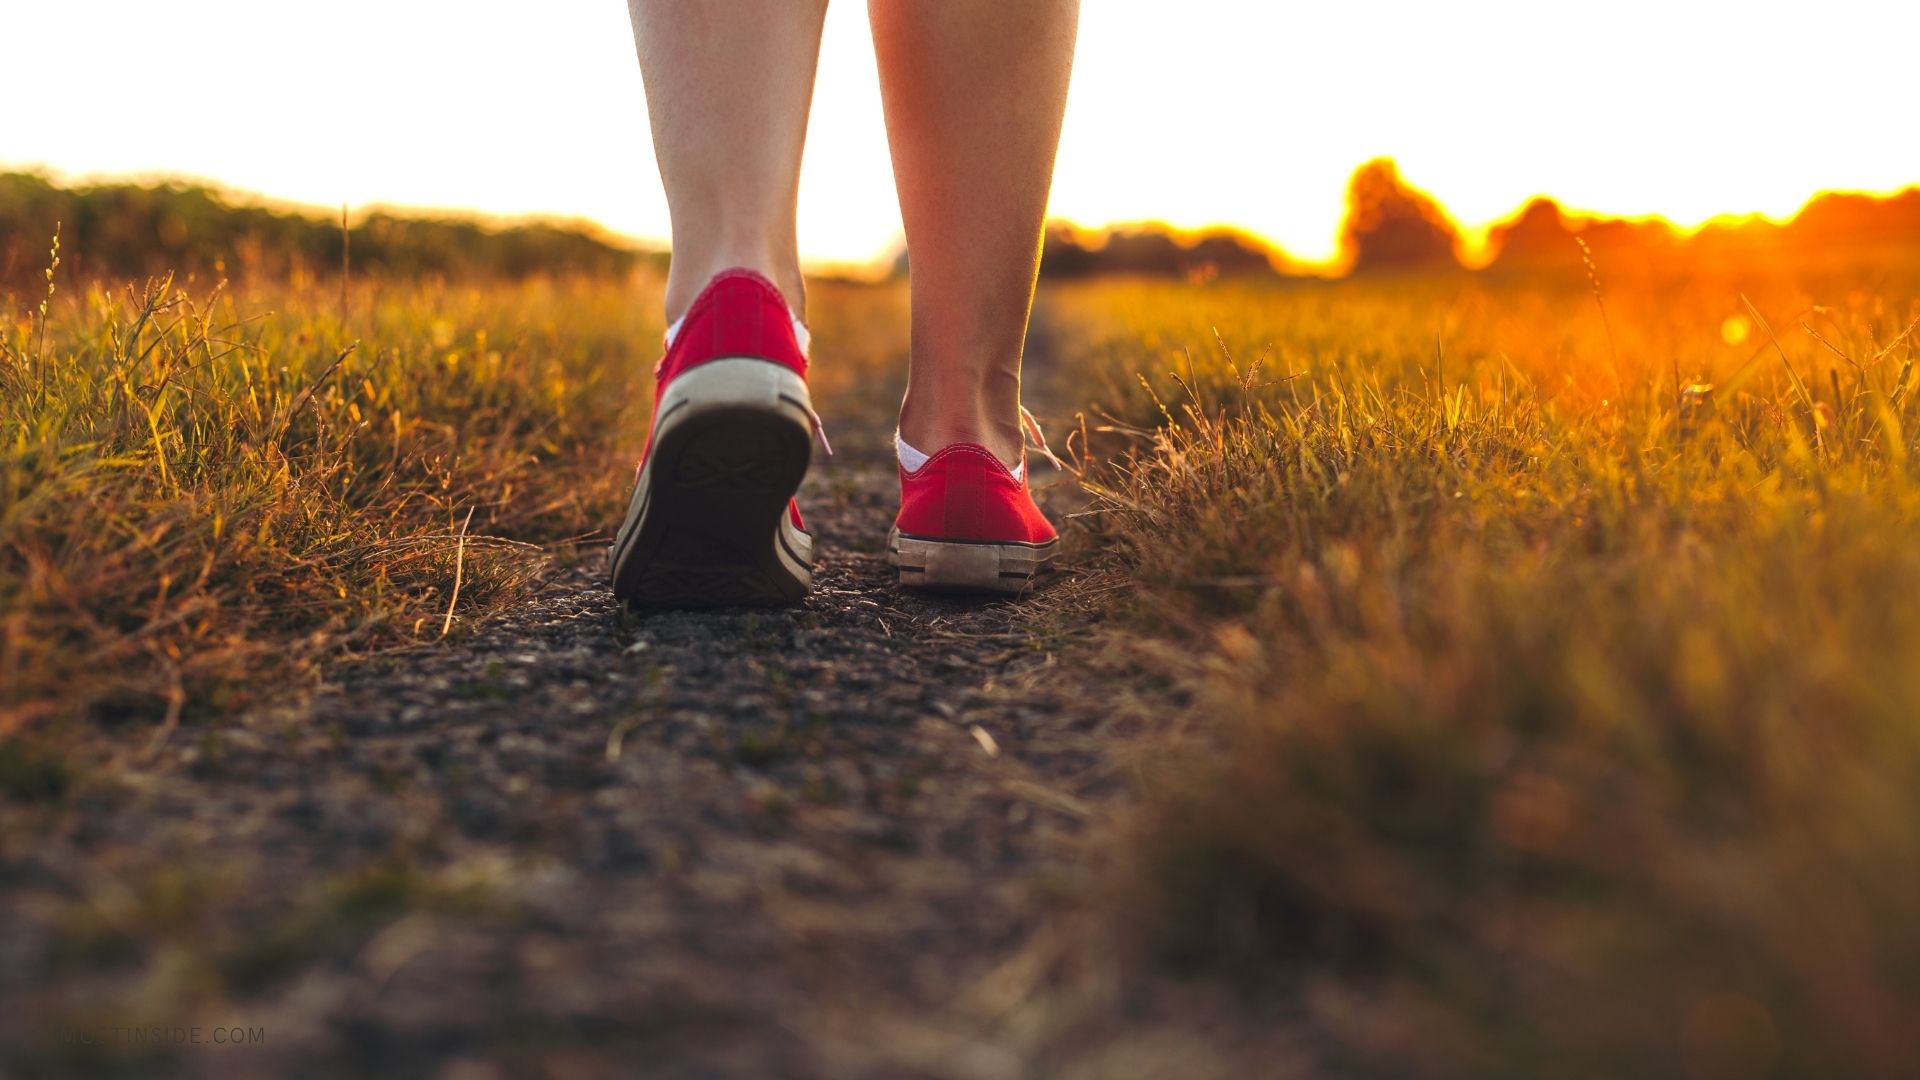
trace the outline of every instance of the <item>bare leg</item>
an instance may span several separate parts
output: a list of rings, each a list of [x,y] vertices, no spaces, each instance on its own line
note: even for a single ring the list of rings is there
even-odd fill
[[[909,444],[929,453],[957,442],[980,443],[1009,464],[1020,459],[1020,361],[1032,299],[1048,192],[1065,103],[1078,19],[1079,0],[869,0],[894,170],[910,252],[912,307],[912,360],[900,431]]]
[[[827,0],[629,0],[656,153],[670,209],[673,251],[665,302],[668,320],[679,318],[714,274],[735,266],[759,271],[775,283],[796,313],[804,313],[804,287],[798,260],[795,225],[798,176]]]

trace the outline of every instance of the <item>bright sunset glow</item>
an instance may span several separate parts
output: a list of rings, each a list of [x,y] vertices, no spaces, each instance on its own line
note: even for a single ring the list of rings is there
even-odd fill
[[[1890,116],[1912,95],[1905,54],[1920,28],[1920,7],[1853,0],[1804,4],[1640,0],[1578,9],[1496,0],[1451,4],[1335,4],[1089,0],[1055,185],[1053,214],[1087,224],[1155,218],[1180,226],[1241,225],[1305,260],[1333,257],[1346,179],[1362,160],[1391,155],[1410,182],[1437,197],[1473,236],[1542,192],[1574,209],[1695,224],[1719,214],[1789,215],[1819,189],[1890,191],[1920,180],[1920,148]],[[234,0],[185,0],[164,6],[118,0],[70,0],[9,10],[3,82],[11,103],[0,167],[44,166],[63,178],[169,172],[317,206],[388,204],[586,217],[645,240],[667,233],[624,5],[617,0],[556,0],[545,5],[348,0],[320,9]],[[831,5],[802,190],[801,245],[818,262],[866,262],[895,244],[899,232],[863,5],[844,1]]]

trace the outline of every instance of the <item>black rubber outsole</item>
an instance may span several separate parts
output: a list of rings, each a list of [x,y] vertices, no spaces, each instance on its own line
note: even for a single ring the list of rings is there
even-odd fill
[[[782,562],[777,546],[785,543],[780,521],[805,474],[811,457],[811,435],[786,416],[760,408],[713,408],[676,425],[653,446],[649,459],[650,483],[633,531],[620,537],[613,556],[612,581],[615,596],[630,607],[664,609],[788,606],[804,599],[809,586]],[[803,552],[788,550],[788,557],[804,565]]]

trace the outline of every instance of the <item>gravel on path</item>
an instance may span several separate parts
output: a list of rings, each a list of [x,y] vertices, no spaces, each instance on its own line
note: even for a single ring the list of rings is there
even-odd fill
[[[820,470],[802,498],[823,553],[810,600],[794,610],[623,615],[592,567],[561,568],[516,612],[440,646],[340,665],[319,694],[175,737],[155,760],[94,779],[58,805],[0,810],[0,1071],[22,1076],[99,1070],[188,1075],[1012,1076],[1028,1071],[1028,1041],[1008,1012],[1044,973],[1056,900],[1088,888],[1087,836],[1120,798],[1099,691],[1071,659],[1080,626],[1046,595],[1010,602],[914,596],[897,589],[881,549],[896,497],[891,472],[868,465]],[[264,1042],[213,1045],[235,1027]]]

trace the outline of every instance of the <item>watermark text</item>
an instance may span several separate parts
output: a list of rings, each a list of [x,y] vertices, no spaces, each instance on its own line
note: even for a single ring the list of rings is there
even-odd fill
[[[267,1043],[267,1029],[263,1026],[96,1026],[68,1028],[63,1031],[63,1040],[71,1044],[91,1046],[149,1046],[156,1047],[206,1045],[210,1046],[261,1045]]]

